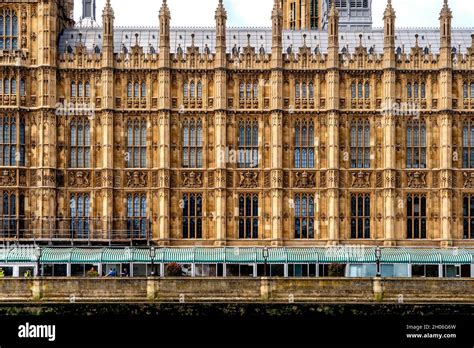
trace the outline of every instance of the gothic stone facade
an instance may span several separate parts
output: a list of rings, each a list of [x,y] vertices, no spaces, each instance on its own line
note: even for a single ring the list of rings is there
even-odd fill
[[[221,1],[216,11],[216,29],[170,29],[171,17],[166,2],[161,6],[158,29],[114,29],[114,12],[108,0],[103,12],[103,27],[76,27],[70,17],[73,1],[31,0],[9,0],[0,3],[1,144],[0,183],[2,240],[23,242],[42,241],[57,243],[150,241],[157,245],[274,245],[305,246],[345,244],[417,246],[473,246],[474,188],[474,38],[468,30],[451,30],[451,12],[446,1],[440,14],[440,28],[431,30],[395,30],[395,12],[389,0],[384,16],[384,28],[361,33],[339,32],[337,8],[330,8],[327,31],[285,31],[280,1],[274,1],[271,29],[226,29],[226,12]]]

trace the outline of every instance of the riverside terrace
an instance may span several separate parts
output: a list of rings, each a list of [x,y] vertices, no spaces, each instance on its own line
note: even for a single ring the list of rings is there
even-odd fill
[[[215,248],[196,247],[192,248],[139,248],[47,247],[14,245],[0,247],[0,271],[4,278],[17,277],[78,277],[105,276],[112,271],[113,275],[129,277],[143,277],[153,275],[161,277],[175,276],[192,277],[259,277],[264,276],[294,278],[331,277],[359,278],[380,276],[384,278],[474,278],[474,249],[447,248],[443,249],[413,248],[380,248],[356,246],[348,246],[317,248],[241,248],[237,247]]]

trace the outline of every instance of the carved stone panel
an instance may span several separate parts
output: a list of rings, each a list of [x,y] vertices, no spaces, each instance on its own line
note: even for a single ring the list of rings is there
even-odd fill
[[[314,188],[315,186],[315,175],[314,173],[303,171],[305,172],[295,172],[295,176],[294,187],[297,188]]]
[[[147,179],[148,177],[147,172],[143,171],[135,171],[131,172],[126,172],[125,179],[125,186],[127,187],[138,188],[142,188],[147,186]]]
[[[4,169],[0,171],[0,186],[16,186],[16,170],[14,169]]]
[[[351,185],[354,188],[369,188],[370,186],[370,181],[371,173],[367,172],[352,172],[351,175],[352,180]]]
[[[258,172],[254,172],[249,171],[245,172],[241,172],[240,174],[240,178],[239,185],[241,188],[254,188],[258,187]]]
[[[181,175],[181,180],[182,186],[189,188],[201,188],[203,184],[202,179],[202,173],[200,172],[196,172],[193,171],[189,172],[182,172]]]
[[[411,188],[422,188],[426,187],[426,173],[422,172],[409,172],[408,174],[407,172],[408,187]]]
[[[68,185],[71,187],[79,188],[83,188],[90,187],[91,180],[90,176],[90,172],[86,171],[71,171],[69,172],[68,173]]]

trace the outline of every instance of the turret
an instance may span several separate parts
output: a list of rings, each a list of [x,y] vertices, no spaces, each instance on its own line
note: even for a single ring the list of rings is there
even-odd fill
[[[223,4],[223,0],[219,0],[219,3],[215,14],[216,28],[216,60],[218,67],[225,67],[226,63],[226,29],[227,13],[225,9]]]
[[[274,4],[272,14],[272,67],[278,67],[282,65],[282,58],[283,44],[282,42],[283,16],[279,0],[274,0]]]
[[[169,66],[170,50],[170,24],[171,18],[170,11],[167,4],[167,0],[163,0],[163,3],[159,15],[160,28],[159,33],[160,41],[159,45],[160,49],[159,57],[160,55],[160,66]]]
[[[339,59],[339,14],[334,1],[333,0],[332,5],[329,13],[328,20],[328,54],[329,68],[338,67]]]
[[[106,4],[104,8],[102,17],[103,21],[103,27],[102,31],[103,43],[102,47],[103,53],[102,59],[104,67],[113,67],[114,46],[114,42],[113,38],[114,34],[114,12],[111,5],[110,0],[107,0]]]

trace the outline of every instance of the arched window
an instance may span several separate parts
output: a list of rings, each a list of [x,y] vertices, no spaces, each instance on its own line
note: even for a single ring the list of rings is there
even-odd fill
[[[258,121],[240,121],[239,124],[239,128],[238,147],[239,151],[238,156],[238,168],[257,168],[259,165],[259,159],[258,152],[259,148],[258,129]]]
[[[294,161],[295,165],[295,168],[314,168],[314,126],[312,122],[307,122],[303,121],[295,123],[295,157]]]
[[[202,155],[203,151],[202,130],[202,126],[201,121],[189,120],[191,121],[185,121],[182,130],[182,137],[183,135],[182,144],[183,142],[182,164],[183,168],[202,168]]]
[[[195,85],[194,81],[191,81],[190,86],[190,98],[195,98]]]
[[[7,191],[2,191],[0,194],[0,231],[4,238],[14,238],[19,236],[18,233],[21,233],[24,229],[24,225],[22,228],[22,220],[17,220],[17,200],[15,194]],[[19,201],[19,216],[24,218],[24,196],[20,194]]]
[[[254,83],[253,90],[253,97],[254,99],[258,98],[258,84],[256,83]]]
[[[140,84],[136,83],[134,85],[134,98],[138,98],[140,94],[139,93],[139,85]]]
[[[418,83],[414,83],[413,87],[414,91],[414,97],[415,99],[419,98],[419,87]]]
[[[10,93],[10,81],[7,79],[5,79],[4,82],[4,93],[5,95],[9,95]]]
[[[15,11],[7,8],[2,8],[4,9],[0,9],[0,50],[16,50],[18,47],[18,19]]]
[[[76,239],[86,239],[89,237],[90,213],[90,198],[89,194],[85,193],[75,193],[70,196],[70,210],[71,238]]]
[[[368,82],[366,82],[365,85],[365,99],[369,99],[370,97],[370,86]]]
[[[474,194],[466,194],[463,198],[463,239],[474,239]]]
[[[146,194],[142,193],[129,193],[127,196],[127,239],[143,239],[147,238],[148,227],[147,214],[147,205]]]
[[[197,84],[197,97],[198,99],[202,99],[202,84],[199,80]]]
[[[408,194],[407,199],[407,239],[427,239],[427,234],[426,223],[427,221],[426,196],[421,194]]]
[[[351,97],[352,99],[356,99],[356,84],[353,82],[351,85]]]
[[[309,97],[310,99],[314,99],[314,87],[313,83],[309,83]]]
[[[299,82],[296,82],[295,85],[295,98],[298,98],[296,99],[300,98],[300,86]]]
[[[370,206],[370,194],[352,194],[351,197],[351,239],[370,239],[370,221],[371,217]]]
[[[76,97],[76,83],[73,81],[71,84],[71,97]]]
[[[183,239],[202,239],[202,210],[203,212],[202,202],[203,202],[201,194],[185,194],[183,197],[183,212],[182,229]]]
[[[239,197],[239,239],[258,239],[259,214],[259,199],[257,194],[240,194]]]
[[[302,194],[297,194],[294,199],[294,233],[295,239],[314,239],[314,199],[312,195]]]
[[[307,98],[307,92],[306,83],[303,83],[302,86],[302,98]]]
[[[133,85],[130,81],[127,85],[127,96],[128,98],[132,98],[133,86]]]
[[[252,87],[250,83],[247,83],[246,98],[249,99],[251,98],[251,95]]]
[[[146,97],[146,83],[144,82],[142,82],[141,87],[141,97],[144,98]]]
[[[83,84],[82,82],[78,82],[78,97],[83,97]]]
[[[473,98],[474,98],[474,83],[471,83],[470,86],[470,97]]]
[[[188,92],[189,92],[188,89],[188,84],[186,81],[183,85],[183,96],[184,98],[188,98],[189,97]]]
[[[359,82],[358,85],[358,98],[361,99],[362,99],[363,95],[363,87],[362,82]]]
[[[245,84],[242,82],[241,81],[239,88],[239,95],[240,99],[244,99],[245,97]]]
[[[85,97],[88,97],[86,98],[90,97],[90,83],[87,81],[85,84]]]
[[[350,137],[351,151],[351,168],[370,168],[370,122],[367,120],[356,120],[351,123]]]
[[[424,122],[420,121],[409,121],[406,128],[407,136],[406,134],[407,144],[407,168],[410,169],[426,168],[426,127]]]
[[[462,140],[463,142],[463,168],[470,169],[474,169],[474,122],[469,120],[463,123],[463,129]]]
[[[421,83],[421,98],[424,99],[426,98],[426,92],[425,83]]]
[[[70,168],[90,168],[90,128],[89,121],[86,117],[82,119],[77,119],[72,121],[70,125]]]
[[[127,125],[127,152],[125,158],[127,168],[146,168],[146,148],[147,128],[146,119],[129,119]]]
[[[412,98],[412,85],[413,84],[409,83],[407,85],[407,98]]]
[[[17,85],[16,79],[12,79],[11,82],[11,95],[16,95]]]

